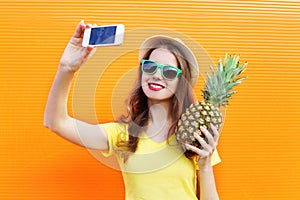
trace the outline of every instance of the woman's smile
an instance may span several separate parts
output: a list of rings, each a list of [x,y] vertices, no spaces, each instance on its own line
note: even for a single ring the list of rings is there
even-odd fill
[[[159,91],[165,88],[165,86],[158,83],[148,83],[148,86],[150,90],[155,91]]]

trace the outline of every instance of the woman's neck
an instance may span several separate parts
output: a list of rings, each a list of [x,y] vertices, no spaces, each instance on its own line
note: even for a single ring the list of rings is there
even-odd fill
[[[153,140],[157,142],[161,142],[166,140],[167,139],[169,135],[168,136],[169,129],[172,123],[172,118],[170,113],[169,112],[169,102],[161,102],[153,104],[154,103],[150,102],[148,103],[149,107],[149,118],[148,125],[146,129],[146,132],[149,137]]]
[[[150,101],[148,102],[149,110],[149,118],[150,122],[156,125],[159,125],[164,124],[167,122],[171,122],[172,120],[171,114],[169,112],[169,102],[165,102],[165,101],[157,103],[158,102],[154,103]]]

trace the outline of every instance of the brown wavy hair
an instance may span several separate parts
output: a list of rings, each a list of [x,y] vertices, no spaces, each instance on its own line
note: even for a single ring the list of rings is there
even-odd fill
[[[141,83],[142,71],[138,69],[138,77],[135,82],[133,87],[126,101],[127,107],[127,115],[122,115],[118,120],[118,122],[128,124],[128,128],[129,136],[128,140],[124,140],[118,141],[117,147],[119,151],[122,155],[124,162],[126,162],[130,154],[135,152],[137,148],[139,140],[139,136],[142,131],[142,127],[146,125],[148,121],[149,117],[149,110],[147,98],[142,89]],[[168,50],[175,55],[177,61],[178,67],[182,70],[182,74],[178,76],[179,80],[178,85],[174,94],[170,101],[170,106],[169,110],[173,112],[172,117],[173,122],[167,134],[170,136],[176,131],[178,121],[181,115],[190,104],[194,102],[193,94],[191,84],[190,86],[191,74],[189,63],[184,59],[183,55],[177,47],[173,44],[166,41],[162,40],[152,48],[148,50],[142,59],[149,59],[150,55],[155,49],[162,48]]]

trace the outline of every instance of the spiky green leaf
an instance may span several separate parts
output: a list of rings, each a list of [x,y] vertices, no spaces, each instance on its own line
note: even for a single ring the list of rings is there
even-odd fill
[[[205,82],[205,88],[206,89],[202,90],[204,98],[209,101],[213,104],[217,106],[223,106],[227,105],[231,95],[235,93],[233,89],[236,85],[240,84],[246,77],[238,78],[239,75],[244,72],[248,63],[246,62],[240,65],[239,62],[240,55],[230,55],[226,54],[224,59],[220,58],[218,62],[218,71],[216,72],[212,66],[210,66],[211,74],[207,73],[207,79]]]

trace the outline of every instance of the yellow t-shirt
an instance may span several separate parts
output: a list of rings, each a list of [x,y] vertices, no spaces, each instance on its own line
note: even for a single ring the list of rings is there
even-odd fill
[[[118,159],[122,171],[126,192],[126,200],[156,200],[160,199],[167,200],[187,200],[197,199],[196,194],[196,171],[197,163],[194,162],[186,158],[176,141],[174,134],[169,140],[161,143],[154,142],[145,132],[141,134],[136,152],[130,155],[126,163],[124,163],[116,144],[120,140],[124,140],[128,139],[128,126],[120,123],[109,123],[101,125],[107,133],[109,145],[109,151],[103,154],[107,156],[115,153]],[[212,157],[212,166],[220,162],[221,161],[216,150]]]

